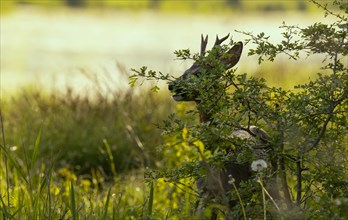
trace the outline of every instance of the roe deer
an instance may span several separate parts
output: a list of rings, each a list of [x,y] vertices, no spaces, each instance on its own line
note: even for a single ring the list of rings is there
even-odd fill
[[[223,168],[213,168],[202,161],[202,164],[207,170],[206,178],[200,178],[196,181],[196,185],[202,200],[207,200],[212,197],[220,196],[224,202],[229,207],[228,210],[236,203],[237,199],[231,202],[227,200],[226,195],[232,188],[231,179],[238,188],[241,181],[249,180],[252,176],[250,163],[239,164],[234,162],[229,162],[225,163]],[[172,93],[172,96],[175,101],[191,101],[195,102],[199,113],[200,123],[206,123],[214,126],[214,112],[220,109],[210,109],[205,106],[204,100],[199,98],[200,92],[197,88],[195,83],[188,83],[186,82],[201,77],[205,74],[210,74],[212,67],[206,64],[202,64],[202,62],[196,61],[193,65],[174,81],[169,83],[168,88]],[[239,138],[242,141],[248,141],[257,156],[258,159],[265,159],[266,150],[269,146],[268,142],[269,138],[268,134],[261,129],[255,126],[249,126],[231,131],[231,136]],[[223,71],[231,68],[237,64],[242,53],[243,45],[241,41],[237,43],[225,53],[219,52],[221,45],[229,36],[229,34],[222,38],[217,37],[213,49],[218,49],[218,58],[223,66]],[[215,93],[219,87],[219,76],[208,76],[215,78],[216,84],[204,89],[206,93]],[[208,41],[208,36],[204,37],[202,34],[201,41],[200,57],[205,57],[206,48]],[[211,219],[216,219],[218,214],[214,211]],[[226,218],[230,218],[228,211],[225,215]],[[214,95],[210,96],[213,99],[219,97]]]

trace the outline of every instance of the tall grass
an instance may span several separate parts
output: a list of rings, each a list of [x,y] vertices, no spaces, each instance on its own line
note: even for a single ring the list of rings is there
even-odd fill
[[[136,219],[148,216],[145,205],[148,194],[143,179],[143,168],[154,166],[161,156],[156,149],[162,138],[154,122],[158,122],[165,118],[173,109],[173,103],[169,102],[167,94],[155,94],[149,90],[139,91],[128,89],[108,90],[105,94],[100,90],[101,85],[96,85],[95,93],[87,92],[83,94],[68,87],[64,93],[45,92],[39,88],[25,88],[11,98],[7,97],[1,100],[1,114],[2,142],[0,146],[0,219]]]
[[[1,158],[0,163],[0,215],[2,219],[151,219],[174,216],[187,218],[192,215],[194,196],[164,181],[154,181],[149,185],[144,182],[144,170],[161,164],[162,151],[156,148],[163,140],[154,123],[166,118],[169,113],[174,111],[173,103],[168,100],[168,94],[156,94],[147,90],[141,92],[126,90],[107,97],[99,95],[91,97],[81,95],[68,88],[64,94],[46,93],[39,90],[27,89],[10,98],[2,100],[1,110],[4,120],[1,126],[5,132],[2,136],[4,143],[0,145]]]
[[[103,182],[101,177],[96,176],[91,180],[82,176],[76,176],[71,170],[65,169],[56,170],[51,166],[40,163],[38,167],[31,170],[18,157],[14,158],[12,153],[7,151],[2,147],[2,153],[12,159],[8,159],[10,187],[6,189],[5,183],[1,182],[1,205],[0,207],[1,219],[105,219],[120,219],[137,218],[141,216],[141,209],[134,209],[137,204],[141,204],[144,198],[142,192],[133,190],[142,186],[142,182],[139,174],[133,173],[128,176],[135,179],[133,183],[123,177],[117,177],[114,183],[107,183]],[[1,159],[1,180],[4,176],[4,161]],[[108,191],[103,188],[109,187]],[[6,202],[8,195],[9,201]]]
[[[172,111],[172,103],[168,102],[166,97],[148,92],[144,92],[135,95],[132,90],[128,90],[121,94],[113,94],[112,98],[100,96],[94,97],[85,97],[68,89],[65,94],[44,94],[38,90],[25,89],[13,98],[4,102],[2,108],[5,119],[4,126],[6,133],[6,141],[11,149],[16,149],[14,153],[24,159],[28,154],[32,155],[33,163],[38,158],[47,159],[51,156],[57,156],[57,166],[68,166],[79,173],[87,173],[92,169],[100,169],[104,172],[109,173],[121,172],[127,170],[152,165],[157,157],[156,147],[161,141],[161,136],[154,122],[158,122],[165,118],[168,113]],[[39,131],[41,147],[39,152],[35,138]],[[113,166],[109,166],[111,160],[113,160]]]

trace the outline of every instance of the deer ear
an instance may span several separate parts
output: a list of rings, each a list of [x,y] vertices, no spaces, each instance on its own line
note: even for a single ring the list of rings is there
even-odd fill
[[[222,61],[225,65],[226,65],[227,69],[231,68],[237,64],[239,60],[242,53],[243,47],[243,46],[242,42],[239,42],[233,46],[230,50],[228,50],[226,54],[224,54]]]

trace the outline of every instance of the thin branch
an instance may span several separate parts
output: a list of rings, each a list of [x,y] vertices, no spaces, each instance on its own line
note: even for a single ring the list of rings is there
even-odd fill
[[[190,186],[186,184],[179,182],[181,181],[173,182],[172,182],[164,180],[164,182],[167,182],[172,183],[178,188],[184,192],[185,192],[189,194],[196,197],[199,196],[199,193]],[[179,186],[180,185],[181,185],[185,187],[186,187],[194,192],[195,193],[192,193]]]
[[[271,121],[267,119],[267,118],[264,114],[260,114],[260,112],[253,110],[250,106],[250,101],[247,99],[244,100],[248,103],[247,104],[248,110],[256,115],[259,115],[266,123],[268,125],[272,128],[275,129],[276,127],[275,125],[271,123]],[[234,81],[234,80],[230,78],[231,85],[233,85],[235,87],[237,91],[234,92],[237,92],[241,90],[241,89]],[[256,99],[253,99],[254,102],[260,106],[266,111],[267,111],[267,108],[261,103]],[[243,86],[245,86],[244,84]]]
[[[331,106],[331,110],[322,127],[318,135],[314,140],[312,143],[312,146],[307,149],[306,149],[301,153],[306,153],[317,147],[317,146],[324,135],[325,134],[328,123],[329,123],[333,116],[333,111],[335,107],[336,106],[332,107]]]
[[[301,164],[302,160],[302,155],[301,157],[300,152],[297,158],[296,165],[296,176],[297,180],[296,191],[297,189],[296,198],[296,202],[297,206],[300,206],[302,198],[302,168]]]
[[[301,205],[302,203],[306,203],[305,202],[309,197],[310,199],[310,195],[308,195],[311,191],[311,186],[313,185],[314,179],[312,179],[307,185],[305,188],[305,191],[303,196],[302,197]]]
[[[292,203],[291,198],[287,181],[286,169],[285,168],[284,158],[282,156],[280,159],[281,181],[282,188],[284,195],[287,206],[288,204],[291,208]]]
[[[327,13],[340,19],[345,20],[346,20],[346,18],[338,14],[336,14],[331,11],[327,8],[327,5],[324,6],[319,3],[318,2],[314,0],[310,0],[310,2],[311,2],[316,5],[317,5],[317,7],[322,9]]]

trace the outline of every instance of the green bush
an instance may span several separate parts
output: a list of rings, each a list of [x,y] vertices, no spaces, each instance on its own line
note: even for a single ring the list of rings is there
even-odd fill
[[[234,216],[241,218],[258,218],[303,219],[347,219],[348,171],[348,144],[347,140],[348,130],[348,69],[347,65],[348,45],[348,5],[343,1],[334,1],[333,5],[342,11],[337,13],[329,10],[327,6],[314,2],[326,15],[334,18],[330,24],[317,23],[305,28],[283,24],[283,40],[277,44],[270,43],[269,37],[264,32],[257,35],[242,31],[247,36],[246,43],[252,43],[256,46],[249,51],[248,55],[258,57],[260,66],[266,61],[274,61],[281,53],[294,61],[315,55],[323,57],[323,67],[318,66],[319,72],[315,78],[290,90],[267,85],[264,79],[238,73],[238,69],[226,70],[221,57],[233,44],[214,48],[205,55],[191,54],[190,50],[180,50],[175,52],[179,59],[192,60],[203,67],[200,73],[185,80],[177,80],[177,88],[192,88],[188,91],[198,95],[199,107],[213,116],[211,123],[197,123],[197,110],[188,110],[185,118],[172,115],[163,123],[162,128],[166,137],[165,151],[169,152],[164,169],[147,172],[146,178],[151,182],[158,181],[171,182],[177,201],[183,201],[187,193],[198,194],[192,183],[201,176],[209,176],[212,171],[211,167],[221,167],[224,162],[232,161],[236,163],[251,163],[256,159],[247,143],[234,144],[230,137],[231,131],[255,125],[266,130],[271,137],[267,140],[271,149],[267,154],[272,166],[266,173],[255,173],[256,180],[246,181],[226,195],[214,196],[204,203],[205,212],[196,214],[194,205],[189,205],[186,214],[191,213],[191,217],[206,218],[212,209],[221,211],[221,215]],[[168,75],[143,68],[139,70],[132,70],[136,73],[130,78],[133,86],[139,79],[148,80],[175,80]],[[232,207],[226,204],[226,198],[239,198],[239,204]],[[267,194],[271,188],[279,193],[277,197]],[[181,211],[183,207],[171,207],[172,212]],[[293,71],[298,71],[297,66],[293,66]],[[266,187],[273,183],[273,187]]]

